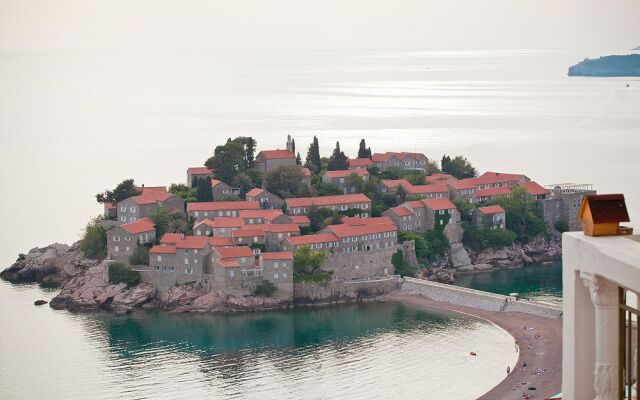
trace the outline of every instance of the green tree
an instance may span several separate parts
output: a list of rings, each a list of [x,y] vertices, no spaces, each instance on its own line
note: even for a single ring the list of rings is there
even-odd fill
[[[149,248],[146,246],[138,245],[132,254],[129,258],[129,263],[132,265],[149,265]]]
[[[407,192],[404,186],[405,185],[398,185],[395,190],[396,205],[397,204],[401,204],[405,202],[407,198]]]
[[[365,183],[363,178],[355,173],[353,173],[348,175],[345,179],[345,186],[349,189],[351,193],[362,193],[364,189]]]
[[[327,257],[327,256],[324,252],[312,251],[309,246],[301,246],[294,252],[294,261],[293,265],[294,269],[294,273],[301,275],[302,274],[313,274],[319,272],[322,264]]]
[[[193,202],[197,201],[196,194],[196,188],[190,188],[184,184],[178,184],[174,183],[170,185],[169,190],[170,193],[174,194],[182,199],[187,203]],[[197,188],[197,183],[195,187]]]
[[[291,166],[280,166],[269,172],[265,178],[264,186],[266,190],[282,198],[299,197],[301,193],[308,193],[309,191],[303,181],[302,167],[295,165]]]
[[[453,202],[460,213],[462,221],[467,222],[471,222],[473,211],[477,208],[474,204],[463,198],[460,198],[453,201]]]
[[[89,222],[85,228],[85,230],[78,247],[85,257],[91,259],[101,261],[105,259],[107,255],[107,234],[100,222],[100,217],[96,217]]]
[[[339,142],[336,142],[336,146],[331,157],[329,158],[329,162],[327,168],[329,170],[344,170],[348,169],[348,159],[344,153],[340,150],[340,146]]]
[[[311,206],[306,216],[310,219],[310,227],[312,232],[316,232],[331,224],[337,224],[341,223],[341,215],[337,212],[331,210],[327,208],[322,208],[315,206]]]
[[[453,159],[446,155],[444,155],[441,161],[441,166],[442,172],[447,173],[459,179],[473,178],[477,176],[477,171],[465,157],[457,155]]]
[[[208,178],[198,178],[197,181],[196,198],[198,202],[208,202],[213,201],[213,195],[212,190],[211,179],[207,177]]]
[[[318,140],[315,135],[312,142],[309,147],[308,152],[306,158],[305,166],[310,169],[313,173],[317,174],[321,171],[322,165],[319,148],[319,144]]]
[[[259,296],[272,297],[273,295],[277,290],[277,288],[275,284],[270,281],[263,279],[260,285],[257,286],[254,291],[254,295]]]
[[[296,158],[296,164],[302,166],[302,162],[300,153],[298,151]]]
[[[237,173],[248,169],[252,167],[254,163],[254,158],[253,154],[256,143],[251,137],[240,137],[233,140],[229,138],[225,144],[217,146],[214,151],[214,155],[205,162],[205,166],[215,171],[213,176],[224,182],[231,182]]]
[[[255,187],[253,180],[246,172],[239,172],[234,178],[232,182],[233,187],[240,189],[240,195],[243,196],[250,190]]]
[[[435,160],[428,160],[427,163],[427,167],[426,171],[427,175],[431,175],[435,173],[440,173],[441,171],[437,161]]]
[[[569,227],[567,222],[558,220],[554,226],[555,230],[559,232],[559,233],[563,233],[569,231]]]
[[[291,147],[290,151],[293,153],[296,153],[296,150],[295,139],[292,138],[291,141]]]
[[[539,213],[536,202],[527,192],[524,188],[517,187],[512,190],[511,195],[502,197],[491,203],[498,204],[505,209],[506,219],[506,227],[516,234],[517,240],[523,243],[527,242],[537,235],[546,234],[546,227]]]
[[[140,194],[141,190],[136,187],[133,179],[126,179],[120,183],[112,190],[105,190],[105,192],[96,194],[96,198],[97,202],[102,204],[107,203],[111,203],[115,204],[130,197],[136,196]]]
[[[412,171],[408,174],[404,176],[407,181],[413,185],[424,185],[426,181],[426,177],[424,173],[417,171]]]
[[[118,262],[111,263],[108,268],[108,278],[110,284],[114,284],[125,283],[129,287],[133,287],[140,283],[141,277],[139,272],[133,270],[126,265],[122,263]]]
[[[367,148],[366,143],[364,138],[360,141],[358,153],[358,158],[370,158],[372,157],[371,148]]]
[[[407,276],[411,277],[415,276],[415,269],[404,260],[403,254],[401,250],[397,250],[392,256],[391,261],[394,267],[394,272],[396,275]]]

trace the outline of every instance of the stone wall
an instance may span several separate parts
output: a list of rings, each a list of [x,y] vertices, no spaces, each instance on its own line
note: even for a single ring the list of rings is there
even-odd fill
[[[321,269],[334,272],[334,279],[339,281],[366,280],[389,276],[394,274],[394,267],[391,261],[391,257],[397,250],[401,250],[405,256],[405,260],[411,265],[417,267],[418,263],[415,253],[415,243],[412,241],[408,241],[402,244],[390,247],[367,251],[359,251],[351,253],[342,253],[328,254],[326,259],[322,264]]]
[[[520,312],[547,317],[561,318],[562,314],[562,307],[523,300],[517,300],[512,297],[466,288],[418,279],[405,277],[401,286],[401,291],[419,294],[433,300],[474,308],[498,312]]]
[[[294,283],[293,288],[293,296],[294,304],[300,305],[318,303],[325,303],[354,300],[382,295],[398,290],[400,287],[400,278],[396,276],[389,277],[376,280],[360,281],[332,281],[323,283],[317,282],[310,282]]]

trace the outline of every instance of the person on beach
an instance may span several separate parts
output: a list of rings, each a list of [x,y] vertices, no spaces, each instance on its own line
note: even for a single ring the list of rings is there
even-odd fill
[[[507,375],[509,375],[510,371],[510,366],[507,366],[506,372],[507,370]]]
[[[516,338],[514,345],[515,345],[515,351],[518,352],[519,348],[519,342]]]

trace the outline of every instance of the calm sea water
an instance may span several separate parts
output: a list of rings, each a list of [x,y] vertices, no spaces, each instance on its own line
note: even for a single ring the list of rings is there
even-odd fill
[[[164,313],[142,313],[130,316],[75,314],[32,305],[33,299],[53,297],[53,293],[33,286],[16,286],[0,282],[0,320],[3,328],[0,343],[0,399],[199,399],[391,399],[472,399],[484,393],[503,378],[506,366],[517,362],[512,338],[504,331],[488,323],[453,314],[415,309],[392,303],[371,303],[281,312],[216,315],[172,315]],[[477,351],[478,357],[469,357],[469,351]],[[458,384],[464,375],[465,385]]]
[[[459,276],[455,279],[455,284],[460,286],[507,295],[511,293],[518,293],[522,296],[529,299],[557,304],[562,304],[562,266],[560,260],[550,265],[534,265],[524,268],[499,270],[482,272]]]

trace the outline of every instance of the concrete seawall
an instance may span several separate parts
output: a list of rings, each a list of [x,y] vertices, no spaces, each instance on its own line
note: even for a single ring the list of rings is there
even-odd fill
[[[558,306],[523,300],[517,300],[513,297],[486,292],[477,290],[412,278],[404,277],[401,286],[402,292],[419,294],[429,299],[441,302],[453,304],[490,311],[501,312],[520,312],[544,317],[557,318],[561,318],[562,314],[562,307]]]
[[[293,295],[294,297],[294,304],[299,305],[319,303],[327,303],[347,301],[373,297],[387,294],[399,290],[401,278],[398,276],[391,276],[373,280],[351,281],[331,281],[323,283],[317,282],[308,282],[294,283]]]

